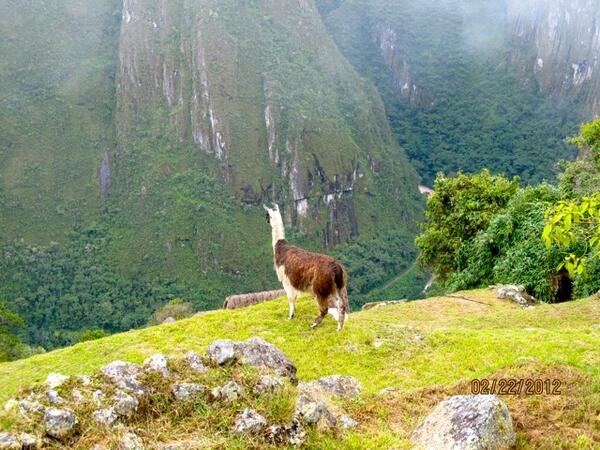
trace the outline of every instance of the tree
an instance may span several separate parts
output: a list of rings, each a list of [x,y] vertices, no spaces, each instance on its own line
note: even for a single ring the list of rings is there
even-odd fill
[[[150,325],[155,325],[163,323],[165,319],[171,317],[177,320],[189,317],[193,314],[193,308],[191,304],[187,303],[180,299],[177,298],[170,301],[156,310],[152,315],[148,323]]]
[[[433,269],[438,277],[443,281],[466,264],[464,248],[467,243],[488,226],[493,217],[506,206],[519,187],[519,178],[508,179],[503,176],[492,175],[486,170],[474,175],[466,175],[459,172],[456,177],[450,178],[440,174],[436,178],[433,195],[428,200],[426,216],[429,220],[423,225],[424,231],[415,241],[421,252],[419,256],[420,263]]]
[[[24,327],[24,322],[20,317],[0,303],[0,361],[8,361],[18,359],[23,354],[25,347],[14,333],[15,328]]]

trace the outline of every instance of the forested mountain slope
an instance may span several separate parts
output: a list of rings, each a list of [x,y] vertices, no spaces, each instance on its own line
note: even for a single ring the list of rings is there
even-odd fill
[[[28,326],[23,333],[28,342],[51,347],[71,342],[82,328],[100,328],[113,332],[144,324],[155,307],[176,296],[183,296],[201,310],[219,305],[226,294],[275,287],[269,233],[260,203],[279,201],[292,239],[315,249],[338,247],[350,265],[357,251],[379,239],[379,247],[393,252],[380,276],[362,282],[366,290],[410,264],[415,254],[412,238],[421,209],[417,174],[391,135],[380,97],[371,83],[357,75],[329,37],[313,1],[262,1],[162,0],[76,1],[66,3],[8,1],[0,7],[0,191],[1,299],[23,317]]]
[[[414,2],[382,0],[320,0],[319,7],[327,26],[342,51],[359,71],[373,80],[384,97],[393,131],[426,181],[430,183],[437,171],[452,173],[460,169],[472,171],[486,167],[491,170],[520,176],[528,183],[554,178],[554,165],[557,159],[574,157],[574,152],[564,144],[564,137],[575,132],[577,123],[590,118],[598,112],[600,70],[596,68],[599,42],[597,25],[600,15],[597,2],[584,0],[570,1],[535,1],[489,0],[476,3],[460,0]]]

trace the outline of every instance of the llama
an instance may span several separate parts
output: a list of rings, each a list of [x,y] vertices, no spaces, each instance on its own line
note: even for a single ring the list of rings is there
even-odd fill
[[[264,207],[267,212],[266,219],[272,229],[272,243],[274,254],[274,266],[279,280],[282,284],[288,298],[289,306],[289,319],[294,318],[296,299],[301,293],[311,293],[316,298],[320,312],[311,327],[313,328],[319,325],[329,312],[338,322],[337,328],[338,332],[343,328],[348,312],[347,275],[346,271],[342,265],[332,257],[316,253],[312,253],[286,243],[283,221],[279,208],[275,203],[273,208]]]

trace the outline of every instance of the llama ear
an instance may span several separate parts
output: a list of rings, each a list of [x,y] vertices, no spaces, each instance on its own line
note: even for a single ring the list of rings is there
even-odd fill
[[[268,213],[270,210],[267,206],[263,204],[263,207]]]

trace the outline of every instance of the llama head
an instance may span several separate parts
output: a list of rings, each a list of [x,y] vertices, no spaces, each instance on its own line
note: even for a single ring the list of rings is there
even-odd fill
[[[266,212],[266,220],[270,225],[272,229],[273,233],[273,242],[274,246],[278,239],[284,239],[284,229],[282,217],[278,205],[274,203],[272,208],[262,205]]]
[[[266,221],[272,226],[277,222],[281,220],[281,214],[278,205],[275,203],[273,203],[273,208],[269,208],[269,207],[263,204],[263,208],[265,209],[266,213]]]

